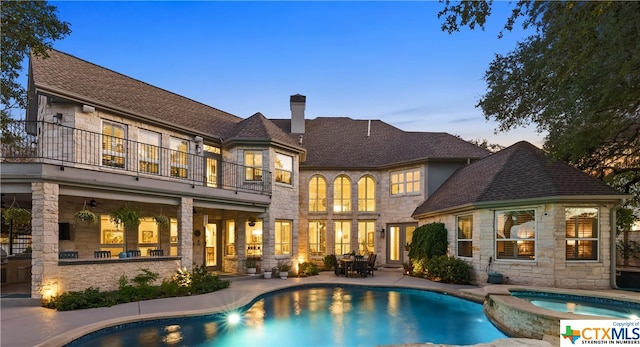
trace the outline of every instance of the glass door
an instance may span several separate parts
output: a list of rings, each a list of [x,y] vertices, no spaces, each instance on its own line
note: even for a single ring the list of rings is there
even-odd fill
[[[406,251],[406,244],[411,242],[414,230],[417,228],[417,224],[413,223],[409,223],[405,224],[392,224],[388,225],[387,250],[388,254],[387,255],[388,263],[394,265],[400,266],[403,263],[409,261]]]
[[[207,186],[215,188],[219,186],[219,164],[221,159],[220,150],[219,148],[207,145],[204,145],[203,151],[203,155],[205,162],[205,175],[204,179]]]
[[[218,239],[217,224],[207,224],[205,230],[205,266],[210,267],[219,267],[218,256],[218,249],[217,245],[218,243]]]

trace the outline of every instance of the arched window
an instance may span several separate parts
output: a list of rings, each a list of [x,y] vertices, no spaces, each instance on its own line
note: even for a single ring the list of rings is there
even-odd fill
[[[347,212],[351,211],[351,183],[347,176],[341,175],[336,178],[334,182],[334,204],[333,208],[334,212]]]
[[[309,186],[309,212],[322,212],[326,211],[326,181],[323,177],[319,176],[314,176],[310,179]]]
[[[372,177],[366,176],[361,178],[358,182],[358,211],[367,212],[371,212],[375,211],[375,183]]]

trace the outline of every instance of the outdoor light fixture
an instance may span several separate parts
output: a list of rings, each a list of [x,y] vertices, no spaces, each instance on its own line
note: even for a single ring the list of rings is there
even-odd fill
[[[63,118],[63,114],[61,113],[57,113],[54,115],[54,119],[55,123],[61,123]]]
[[[98,204],[96,200],[92,198],[90,201],[89,206],[91,207],[95,207],[93,208],[97,207],[97,203]]]
[[[382,228],[380,233],[380,237],[383,238],[385,238],[385,230],[386,229]]]

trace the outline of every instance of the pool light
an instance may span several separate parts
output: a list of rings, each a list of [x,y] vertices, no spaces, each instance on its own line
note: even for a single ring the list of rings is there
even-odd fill
[[[241,316],[237,312],[233,312],[227,315],[227,321],[229,325],[234,325],[238,324],[241,320]]]

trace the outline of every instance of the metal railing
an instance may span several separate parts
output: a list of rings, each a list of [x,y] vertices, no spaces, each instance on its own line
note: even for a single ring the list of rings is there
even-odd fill
[[[271,195],[271,172],[223,161],[220,159],[130,140],[116,136],[93,132],[66,126],[61,124],[39,121],[10,121],[2,130],[2,139],[0,143],[0,160],[6,162],[38,162],[57,165],[64,167],[74,167],[134,176],[176,181],[221,189],[247,192],[267,195]]]

